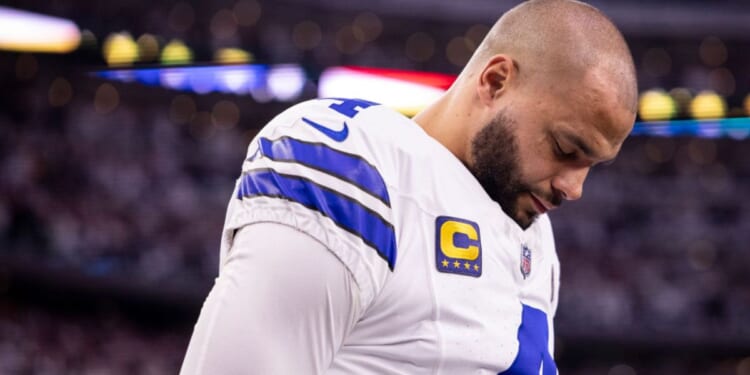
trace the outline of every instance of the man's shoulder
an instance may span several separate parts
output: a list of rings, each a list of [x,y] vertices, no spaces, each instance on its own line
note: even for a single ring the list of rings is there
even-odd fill
[[[335,254],[348,267],[361,289],[363,307],[370,302],[394,268],[397,260],[395,221],[393,215],[393,195],[390,188],[393,172],[384,151],[386,147],[377,132],[362,129],[375,124],[373,118],[382,118],[387,115],[372,112],[379,112],[377,103],[356,99],[320,99],[300,103],[279,114],[262,129],[248,147],[248,155],[244,163],[227,216],[227,231],[255,222],[274,222],[291,226],[311,236]]]
[[[353,136],[375,139],[379,142],[374,146],[396,146],[402,143],[408,143],[418,142],[420,138],[426,136],[415,122],[398,112],[390,108],[368,100],[352,98],[321,98],[301,102],[289,108],[274,118],[266,127],[270,129],[282,128],[288,131],[318,138],[324,141],[333,141],[342,145],[351,144]]]
[[[303,154],[296,151],[295,158],[325,160],[343,165],[359,166],[365,170],[375,169],[387,181],[397,185],[403,178],[403,172],[408,165],[422,165],[436,158],[435,148],[437,143],[424,132],[414,121],[392,109],[374,102],[360,99],[327,98],[306,101],[291,107],[277,116],[264,127],[250,146],[248,152],[250,158],[257,153],[266,151],[270,153],[293,149],[310,151]],[[353,175],[361,175],[352,169]],[[354,164],[354,158],[360,161]]]

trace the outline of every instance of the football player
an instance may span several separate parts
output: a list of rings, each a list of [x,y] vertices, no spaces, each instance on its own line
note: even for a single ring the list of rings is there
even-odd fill
[[[568,0],[531,0],[508,11],[494,25],[448,92],[412,119],[372,102],[358,99],[319,99],[298,104],[278,115],[252,141],[229,205],[221,245],[220,274],[202,309],[182,367],[182,374],[557,374],[553,354],[553,318],[558,302],[559,268],[548,211],[581,197],[584,180],[591,167],[613,159],[633,126],[638,93],[632,57],[620,32],[601,12],[586,4]]]

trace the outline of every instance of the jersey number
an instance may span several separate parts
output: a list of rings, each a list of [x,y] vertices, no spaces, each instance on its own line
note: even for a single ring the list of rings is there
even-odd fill
[[[358,111],[378,104],[360,99],[333,99],[342,101],[339,103],[333,103],[328,107],[339,113],[350,118],[355,118],[353,117],[360,112]],[[304,117],[301,119],[308,125],[314,128],[333,140],[337,142],[343,142],[348,136],[348,126],[346,122],[343,122],[343,127],[339,130],[335,130],[326,126]]]
[[[350,118],[354,118],[355,116],[360,110],[365,109],[371,106],[378,105],[377,103],[372,102],[360,99],[344,99],[332,98],[335,100],[340,100],[340,103],[332,103],[329,107],[337,112]]]
[[[523,304],[522,321],[518,332],[519,350],[517,356],[509,369],[499,374],[504,375],[555,375],[557,372],[555,363],[548,349],[548,343],[549,337],[547,317],[543,311]]]

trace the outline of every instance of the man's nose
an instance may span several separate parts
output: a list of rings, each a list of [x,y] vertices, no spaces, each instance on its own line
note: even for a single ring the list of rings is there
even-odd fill
[[[590,169],[589,167],[585,167],[581,168],[571,169],[565,171],[554,178],[552,182],[553,188],[558,191],[564,200],[577,200],[582,197],[583,189],[583,185]]]

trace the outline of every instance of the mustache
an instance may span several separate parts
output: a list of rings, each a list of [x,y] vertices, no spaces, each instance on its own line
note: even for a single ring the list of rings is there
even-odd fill
[[[526,189],[531,193],[543,199],[551,204],[555,207],[560,207],[564,201],[562,193],[558,192],[547,193],[545,192],[539,191],[532,189]]]
[[[561,194],[554,194],[552,199],[549,200],[554,206],[559,207],[561,206],[564,200]]]

